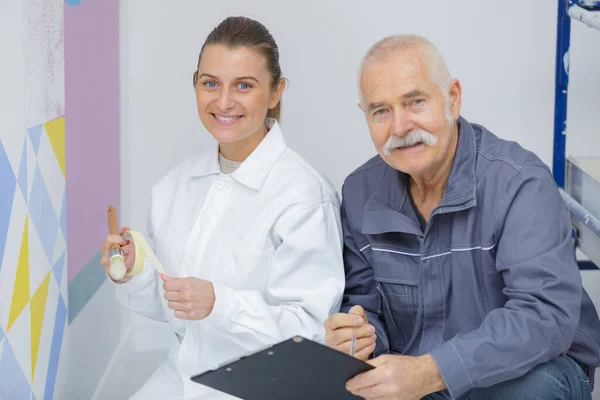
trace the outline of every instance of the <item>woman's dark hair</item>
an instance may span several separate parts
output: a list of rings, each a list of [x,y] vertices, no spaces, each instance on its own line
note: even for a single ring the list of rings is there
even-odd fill
[[[271,76],[270,86],[273,91],[282,77],[279,61],[279,49],[273,37],[266,27],[259,22],[246,17],[229,17],[222,21],[208,36],[200,52],[197,65],[199,65],[204,49],[209,45],[224,45],[231,48],[244,47],[253,48],[260,52],[265,58],[268,70]],[[281,100],[276,107],[268,110],[267,117],[279,120],[281,112]],[[196,86],[198,77],[198,70],[195,71],[193,79],[194,88]]]

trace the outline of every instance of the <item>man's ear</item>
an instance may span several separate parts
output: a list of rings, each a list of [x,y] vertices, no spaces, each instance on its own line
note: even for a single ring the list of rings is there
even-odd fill
[[[449,93],[449,97],[450,105],[454,119],[454,120],[458,120],[462,104],[462,89],[459,79],[453,79],[450,84]]]

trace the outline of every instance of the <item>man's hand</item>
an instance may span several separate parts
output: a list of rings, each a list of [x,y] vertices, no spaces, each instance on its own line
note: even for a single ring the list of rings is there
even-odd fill
[[[192,277],[184,278],[170,278],[163,274],[159,274],[163,280],[163,287],[165,291],[164,297],[168,302],[168,307],[174,310],[174,317],[186,320],[198,320],[206,318],[212,312],[215,301],[215,296],[213,284],[209,281],[204,280]]]
[[[374,350],[376,339],[375,328],[369,324],[364,309],[360,306],[353,306],[348,314],[342,313],[334,314],[325,321],[326,337],[326,342],[328,346],[339,351],[349,354],[351,347],[351,342],[354,328],[356,327],[356,344],[354,357],[363,360],[367,360]]]
[[[431,355],[416,357],[397,355],[383,355],[367,362],[376,368],[358,375],[347,382],[346,388],[355,395],[366,399],[391,400],[417,400],[429,394],[445,389],[445,383]]]

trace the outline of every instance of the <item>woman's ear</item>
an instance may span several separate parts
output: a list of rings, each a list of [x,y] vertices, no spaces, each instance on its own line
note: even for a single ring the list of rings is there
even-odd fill
[[[269,108],[271,109],[275,108],[281,99],[283,92],[287,86],[287,82],[285,78],[280,78],[276,86],[272,92],[271,95],[269,103]]]

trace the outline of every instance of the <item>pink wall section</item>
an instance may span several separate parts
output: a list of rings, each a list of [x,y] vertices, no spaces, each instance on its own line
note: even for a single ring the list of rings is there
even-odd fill
[[[84,0],[76,5],[65,4],[65,67],[66,171],[67,211],[68,277],[69,283],[97,253],[103,238],[107,233],[106,207],[110,204],[119,206],[120,193],[119,130],[119,0]]]

